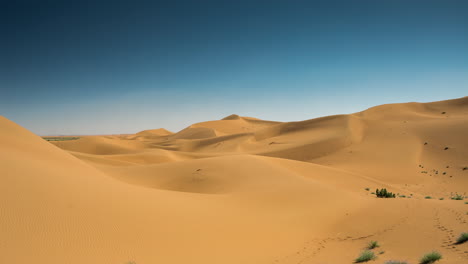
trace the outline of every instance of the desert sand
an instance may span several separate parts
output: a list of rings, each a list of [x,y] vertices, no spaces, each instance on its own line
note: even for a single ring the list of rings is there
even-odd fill
[[[428,103],[409,103],[381,105],[354,114],[330,116],[297,122],[276,122],[232,115],[220,120],[197,123],[175,133],[162,129],[146,130],[133,135],[87,136],[74,140],[49,142],[7,119],[0,116],[0,263],[25,264],[157,264],[303,264],[352,263],[371,240],[377,241],[381,246],[373,250],[378,258],[369,263],[384,263],[388,260],[402,260],[417,264],[422,255],[435,249],[442,254],[441,264],[468,264],[468,243],[453,245],[459,233],[468,232],[468,197],[461,201],[449,199],[455,193],[468,196],[468,152],[468,97],[458,99]],[[385,188],[399,195],[395,198],[377,198],[372,193],[377,188]]]

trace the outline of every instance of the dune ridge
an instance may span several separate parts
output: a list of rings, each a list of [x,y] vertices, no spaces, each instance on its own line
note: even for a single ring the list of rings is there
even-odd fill
[[[468,262],[468,243],[457,245],[452,244],[460,232],[467,232],[467,204],[449,198],[455,193],[468,196],[468,96],[463,98],[427,103],[402,103],[377,106],[357,113],[324,117],[295,122],[267,121],[233,114],[219,120],[197,123],[175,133],[162,129],[145,130],[132,135],[98,136],[84,136],[77,140],[48,142],[4,117],[0,118],[0,263],[169,263],[283,264],[352,263],[370,240],[380,241],[381,247],[375,250],[378,263],[397,258],[415,264],[423,254],[437,249],[444,255],[441,264],[457,264]],[[398,194],[396,199],[378,199],[371,193],[377,188],[386,188]]]

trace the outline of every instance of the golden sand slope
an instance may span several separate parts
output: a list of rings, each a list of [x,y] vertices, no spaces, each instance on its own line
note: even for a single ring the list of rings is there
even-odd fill
[[[332,116],[297,122],[280,123],[232,115],[221,120],[198,123],[176,133],[161,129],[143,131],[134,135],[84,137],[77,140],[49,143],[5,118],[0,118],[0,263],[155,263],[224,263],[233,264],[352,263],[370,240],[378,240],[382,247],[373,250],[379,256],[374,264],[397,258],[415,264],[423,254],[432,250],[439,250],[444,257],[439,263],[468,263],[468,244],[452,245],[459,233],[468,231],[468,204],[449,199],[452,192],[465,193],[468,189],[468,126],[468,97],[459,99],[425,104],[416,103],[381,105],[356,114]],[[378,199],[369,192],[382,187],[412,198]],[[423,199],[429,195],[436,199]]]

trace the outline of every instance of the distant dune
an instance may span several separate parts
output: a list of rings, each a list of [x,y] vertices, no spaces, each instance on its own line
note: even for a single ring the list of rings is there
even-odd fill
[[[162,129],[146,130],[133,135],[87,136],[74,140],[48,142],[7,119],[0,116],[0,263],[33,264],[131,263],[138,264],[162,263],[167,264],[289,264],[352,263],[371,240],[377,241],[381,246],[373,250],[378,259],[369,263],[384,263],[388,260],[402,260],[417,264],[423,254],[437,249],[443,256],[441,264],[468,264],[468,243],[453,245],[459,234],[468,231],[468,145],[468,97],[439,102],[392,104],[377,106],[355,114],[330,116],[297,122],[277,122],[231,115],[220,120],[197,123],[175,133]],[[385,188],[397,194],[395,199],[378,199],[372,193],[377,188]],[[451,200],[458,193],[465,200]]]

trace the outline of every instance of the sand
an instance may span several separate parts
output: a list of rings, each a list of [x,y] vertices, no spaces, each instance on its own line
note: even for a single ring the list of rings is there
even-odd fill
[[[377,106],[358,113],[325,117],[298,122],[276,122],[232,115],[222,119],[195,124],[175,133],[162,129],[146,130],[133,135],[87,136],[77,140],[48,142],[7,119],[0,116],[0,263],[31,264],[96,263],[173,264],[297,264],[352,263],[371,240],[379,241],[380,247],[373,250],[377,257],[372,263],[383,263],[388,260],[403,260],[416,264],[423,254],[437,249],[443,256],[440,264],[468,264],[468,244],[453,245],[460,232],[468,232],[468,197],[461,201],[449,199],[454,192],[468,196],[468,192],[468,144],[468,97],[440,102],[393,104]],[[391,199],[380,199],[371,194],[376,188],[384,188],[404,196]]]

